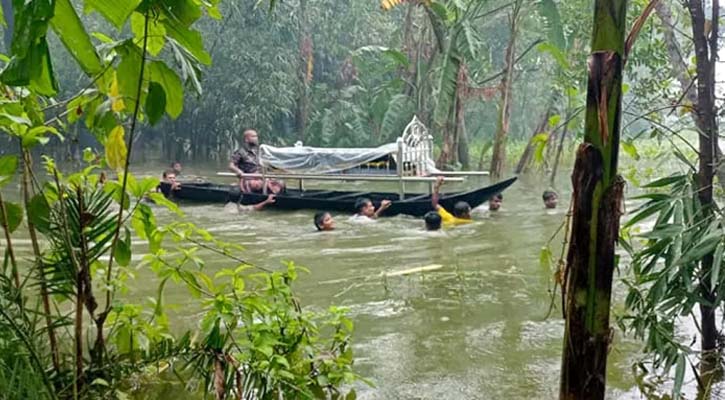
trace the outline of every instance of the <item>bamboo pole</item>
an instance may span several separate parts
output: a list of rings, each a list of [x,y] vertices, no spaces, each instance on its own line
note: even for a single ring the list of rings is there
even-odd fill
[[[622,70],[625,58],[626,0],[595,0],[592,51],[589,61],[587,103],[584,141],[578,149],[573,175],[572,222],[563,289],[565,320],[565,330],[560,387],[560,400],[604,399],[605,391],[607,357],[611,340],[609,319],[613,272],[615,268],[615,245],[618,237],[623,191],[623,181],[617,172],[618,151],[620,135]]]
[[[690,0],[686,3],[690,14],[695,49],[697,78],[697,102],[695,106],[695,120],[698,132],[698,149],[699,161],[697,177],[698,185],[698,198],[702,208],[699,218],[704,222],[711,220],[717,207],[713,197],[713,184],[718,162],[718,108],[716,102],[716,70],[718,55],[719,27],[719,0],[712,0],[712,14],[708,17],[701,1]],[[714,266],[714,255],[712,251],[700,259],[700,277],[698,287],[702,300],[699,305],[700,311],[700,332],[701,354],[700,374],[702,381],[703,399],[708,397],[719,362],[719,336],[716,312],[719,305],[717,301],[717,292],[719,288],[712,286],[710,279]]]
[[[27,226],[31,242],[37,270],[41,300],[43,308],[43,315],[45,320],[51,354],[52,364],[56,372],[60,372],[60,352],[57,339],[56,332],[53,322],[50,296],[45,275],[42,256],[35,226],[29,217],[27,220]],[[31,192],[30,178],[32,171],[32,157],[28,149],[21,147],[21,151],[23,158],[23,167],[22,188],[24,205],[26,210],[30,210]]]

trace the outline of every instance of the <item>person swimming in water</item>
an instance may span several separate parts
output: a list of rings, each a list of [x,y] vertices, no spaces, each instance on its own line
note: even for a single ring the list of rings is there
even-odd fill
[[[542,197],[544,204],[547,209],[553,209],[557,207],[558,198],[558,194],[555,191],[551,190],[546,190],[545,192],[544,190]]]
[[[498,211],[501,207],[501,206],[503,199],[503,195],[500,193],[496,193],[489,201],[489,210],[492,211]]]
[[[178,161],[173,161],[170,165],[170,169],[175,173],[177,177],[180,177],[182,172],[182,164]]]
[[[356,201],[354,206],[356,213],[352,218],[358,219],[363,218],[373,220],[371,219],[376,219],[387,209],[391,206],[392,202],[389,200],[382,200],[377,210],[375,208],[372,202],[369,198],[358,198]]]
[[[443,225],[455,225],[464,224],[472,222],[471,211],[470,205],[464,201],[460,201],[454,204],[453,210],[452,214],[439,204],[439,194],[440,188],[444,181],[444,176],[439,176],[436,181],[431,199],[432,207],[440,217]],[[428,223],[426,219],[426,227]]]
[[[276,202],[276,195],[272,194],[269,194],[266,199],[256,204],[249,205],[245,205],[241,204],[241,198],[239,203],[234,203],[230,202],[225,205],[225,210],[231,212],[240,212],[261,211],[267,206]]]
[[[161,183],[166,183],[170,187],[166,188],[160,184],[156,188],[156,192],[162,193],[165,197],[169,197],[173,191],[181,190],[181,184],[177,180],[175,171],[171,169],[166,169],[162,174],[162,178]]]
[[[437,211],[430,211],[425,214],[424,218],[426,230],[431,231],[435,231],[440,230],[442,223],[442,219],[440,215]]]
[[[331,231],[335,229],[335,222],[333,218],[329,212],[319,212],[314,215],[313,221],[315,226],[318,231]]]

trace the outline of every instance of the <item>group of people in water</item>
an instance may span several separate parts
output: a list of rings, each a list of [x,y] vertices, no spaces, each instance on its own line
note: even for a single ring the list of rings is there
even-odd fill
[[[266,180],[267,188],[263,179],[248,175],[259,173],[261,168],[259,162],[259,140],[258,133],[252,129],[246,129],[243,133],[243,142],[240,148],[233,152],[229,165],[229,169],[236,174],[240,181],[239,185],[242,193],[263,192],[269,193],[266,199],[256,204],[247,206],[237,205],[239,211],[261,210],[268,205],[275,203],[277,195],[285,191],[284,182],[271,179]],[[424,218],[426,230],[432,231],[438,230],[445,226],[454,226],[472,222],[471,206],[463,200],[454,204],[452,210],[448,210],[439,204],[439,197],[440,188],[444,182],[444,177],[439,176],[434,184],[431,199],[431,211],[425,214]],[[355,201],[353,220],[375,220],[387,209],[392,205],[391,200],[383,199],[376,209],[372,200],[368,198],[361,197]],[[181,174],[182,167],[180,163],[175,161],[162,175],[163,181],[167,183],[172,190],[178,190],[181,186],[177,179]],[[330,212],[319,212],[314,215],[313,223],[318,231],[330,231],[335,229],[335,221]],[[545,190],[542,199],[546,208],[550,209],[557,208],[558,194],[552,190]],[[497,193],[489,201],[489,211],[496,211],[500,209],[503,199],[502,193]]]
[[[466,202],[462,201],[455,203],[451,213],[439,204],[439,196],[440,188],[444,181],[444,177],[440,176],[436,181],[431,198],[432,211],[425,214],[424,218],[426,230],[431,231],[439,230],[443,227],[454,226],[473,222],[471,206]],[[351,218],[372,220],[376,219],[393,203],[389,200],[382,200],[377,210],[369,198],[358,198],[355,203],[355,215]],[[313,221],[317,231],[330,231],[335,229],[335,221],[330,212],[319,212],[314,215]],[[547,210],[556,208],[558,201],[558,194],[552,190],[546,190],[541,197]],[[489,211],[496,211],[500,209],[503,199],[503,195],[497,192],[489,201]]]

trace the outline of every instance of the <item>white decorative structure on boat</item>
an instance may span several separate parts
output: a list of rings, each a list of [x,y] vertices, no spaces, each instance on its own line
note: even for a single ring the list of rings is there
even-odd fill
[[[415,115],[410,123],[405,128],[402,136],[397,139],[397,146],[398,150],[396,159],[399,176],[427,176],[440,171],[435,168],[435,163],[433,160],[433,137],[428,133],[428,129]]]
[[[426,127],[415,116],[395,143],[390,143],[372,148],[322,148],[305,146],[299,141],[292,147],[278,147],[266,145],[260,145],[260,164],[265,168],[291,173],[322,174],[337,173],[359,167],[381,159],[392,158],[397,166],[396,176],[404,177],[424,177],[439,172],[436,168],[432,157],[433,145],[433,139]]]

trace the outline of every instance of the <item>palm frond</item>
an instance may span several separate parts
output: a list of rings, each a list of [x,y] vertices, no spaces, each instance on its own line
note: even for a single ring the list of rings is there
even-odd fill
[[[446,28],[445,23],[441,16],[437,13],[433,7],[425,7],[426,14],[429,18],[430,23],[436,40],[438,51],[443,52],[445,48],[446,40]],[[439,2],[434,4],[440,4]]]
[[[409,96],[402,94],[397,94],[391,98],[388,107],[381,124],[380,137],[384,139],[391,139],[400,136],[402,129],[408,121],[412,118],[413,110],[413,101]]]
[[[469,22],[462,22],[461,28],[464,34],[459,36],[457,46],[463,56],[468,60],[476,60],[482,43],[475,30]]]
[[[321,140],[323,145],[329,145],[332,141],[335,135],[335,120],[334,115],[330,109],[326,109],[322,118],[321,127]]]
[[[449,49],[444,59],[437,89],[436,102],[436,106],[434,112],[434,121],[440,125],[444,124],[450,113],[450,110],[454,103],[458,87],[458,75],[461,64],[459,57],[454,52]]]
[[[73,293],[76,279],[77,269],[73,260],[78,259],[78,255],[83,251],[84,263],[90,266],[109,250],[110,244],[117,225],[116,215],[111,208],[113,201],[113,192],[104,192],[101,187],[85,187],[76,191],[69,187],[64,187],[64,196],[52,205],[50,213],[50,229],[45,236],[51,241],[51,249],[43,258],[42,272],[48,281],[49,290],[54,294],[63,297],[67,297]]]
[[[566,49],[566,40],[564,34],[563,26],[560,13],[557,4],[552,0],[539,0],[538,3],[539,14],[545,19],[545,25],[547,33],[548,41],[550,43],[559,49]]]

